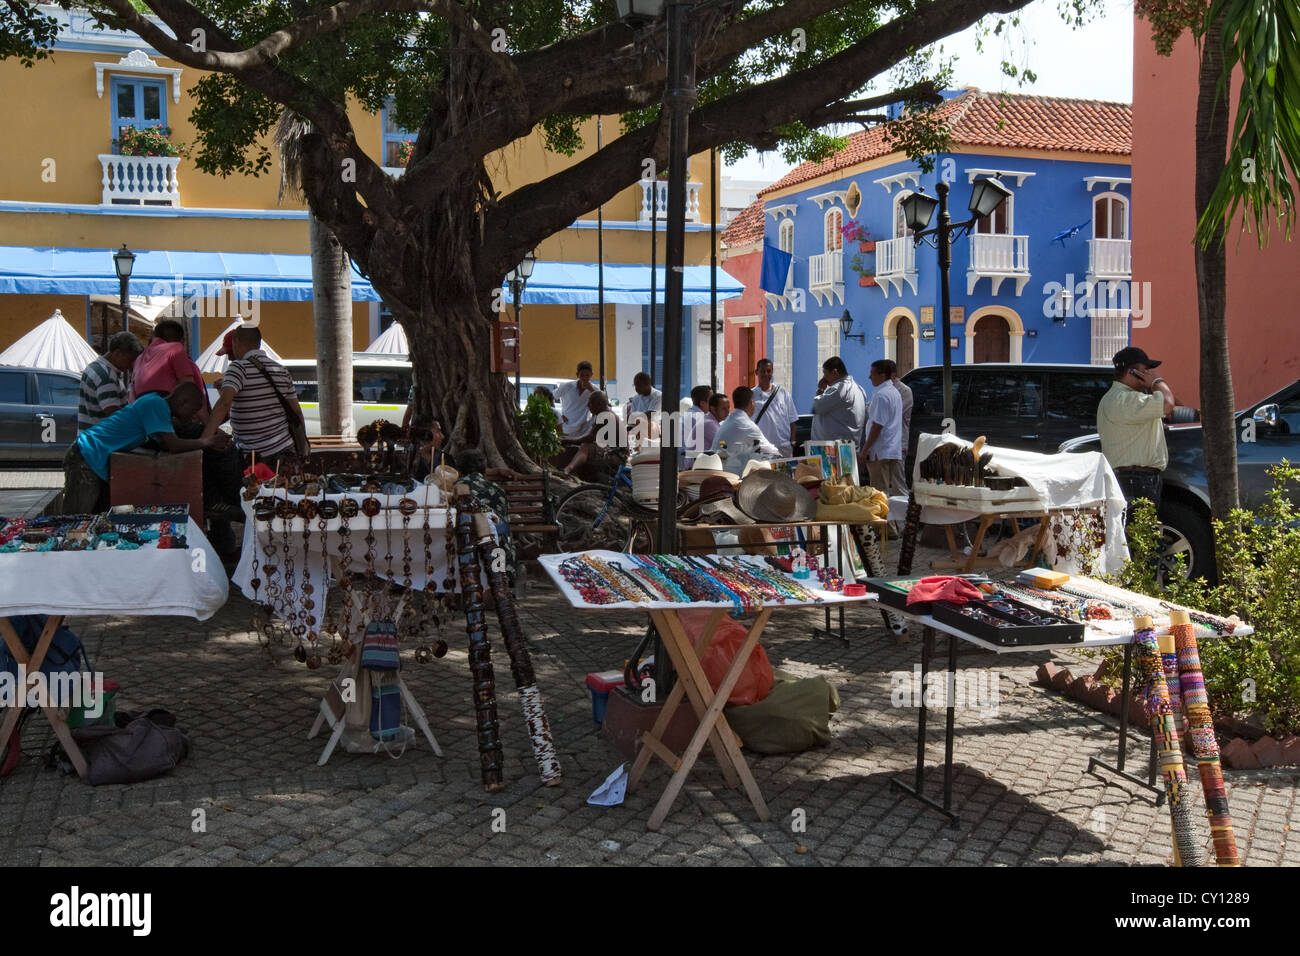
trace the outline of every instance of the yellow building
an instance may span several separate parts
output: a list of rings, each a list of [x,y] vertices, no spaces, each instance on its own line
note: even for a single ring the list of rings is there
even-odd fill
[[[187,157],[117,155],[114,144],[125,128],[170,127],[172,143],[195,144],[191,90],[202,74],[160,56],[133,33],[94,29],[88,14],[41,6],[62,24],[52,57],[27,69],[14,60],[0,61],[0,125],[6,132],[0,155],[0,351],[58,310],[95,345],[121,325],[112,253],[124,245],[137,254],[130,294],[175,299],[162,314],[182,319],[189,330],[191,354],[196,355],[241,314],[257,312],[265,339],[285,358],[314,357],[307,213],[301,202],[279,202],[278,156],[263,176],[222,178],[199,172]],[[537,248],[538,266],[524,297],[521,336],[524,376],[567,378],[583,358],[598,366],[595,292],[572,283],[592,280],[598,255],[595,210]],[[630,395],[632,373],[642,368],[648,301],[652,194],[660,200],[658,233],[659,293],[662,297],[666,182],[643,181],[622,191],[603,207],[606,274],[605,365],[614,398]],[[707,153],[691,160],[686,247],[688,301],[692,305],[685,386],[708,379],[710,209]],[[584,157],[548,153],[534,134],[489,157],[487,169],[501,192],[547,177]],[[402,141],[415,138],[394,127],[385,110],[376,116],[355,105],[352,116],[360,145],[395,175]],[[388,322],[380,298],[366,281],[354,276],[354,345],[362,351]],[[618,135],[617,117],[602,122],[605,139]],[[719,270],[722,300],[737,283]],[[584,131],[588,148],[595,149],[596,119]]]

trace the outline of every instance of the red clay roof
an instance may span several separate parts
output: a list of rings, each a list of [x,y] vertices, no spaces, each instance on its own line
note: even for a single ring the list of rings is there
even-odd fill
[[[972,88],[938,106],[938,117],[949,125],[953,146],[1033,149],[1086,152],[1118,156],[1130,156],[1132,137],[1132,105],[1100,101],[985,92]],[[790,186],[817,179],[835,171],[890,154],[895,149],[886,141],[882,125],[853,135],[844,149],[821,162],[801,164],[775,183],[760,192],[760,196]]]
[[[721,234],[721,241],[724,246],[731,248],[762,240],[765,232],[763,200],[758,199],[738,214]]]

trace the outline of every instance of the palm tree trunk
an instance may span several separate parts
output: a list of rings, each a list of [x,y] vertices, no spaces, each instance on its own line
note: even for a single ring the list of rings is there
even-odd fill
[[[313,307],[317,361],[318,398],[321,433],[329,435],[351,435],[356,432],[352,412],[353,382],[352,354],[353,343],[351,276],[349,258],[331,230],[313,215],[309,215],[313,284]]]
[[[1226,259],[1223,222],[1219,222],[1209,245],[1194,244],[1194,254],[1198,287],[1200,346],[1200,394],[1205,464],[1213,517],[1224,519],[1238,504],[1238,471],[1234,414],[1235,406],[1226,323]],[[1198,80],[1199,87],[1196,126],[1196,162],[1195,199],[1198,221],[1203,217],[1226,162],[1229,119],[1229,107],[1226,98],[1216,104],[1216,89],[1223,71],[1222,20],[1216,21],[1204,37]]]

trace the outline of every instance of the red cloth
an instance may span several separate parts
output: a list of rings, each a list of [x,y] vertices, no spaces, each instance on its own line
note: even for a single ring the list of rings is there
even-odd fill
[[[957,604],[963,604],[973,600],[980,600],[985,597],[984,593],[966,579],[956,576],[935,576],[922,579],[909,590],[906,603],[910,605],[915,603],[939,600]]]
[[[246,477],[251,471],[259,481],[269,481],[275,477],[275,473],[264,462],[258,462],[253,466],[244,471]]]
[[[171,392],[179,382],[187,380],[194,382],[204,396],[205,408],[207,403],[205,385],[198,367],[188,356],[183,343],[154,339],[134,361],[131,395],[132,400],[151,391]]]

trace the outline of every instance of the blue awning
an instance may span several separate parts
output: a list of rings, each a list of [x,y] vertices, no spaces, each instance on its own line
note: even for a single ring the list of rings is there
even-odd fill
[[[598,302],[598,266],[594,263],[579,263],[538,261],[522,295],[522,304],[594,304]],[[651,269],[646,265],[624,264],[605,264],[604,269],[604,298],[607,303],[650,305]],[[710,266],[686,266],[683,270],[684,286],[683,299],[684,305],[705,305],[710,303]],[[720,268],[717,272],[717,299],[722,300],[738,297],[744,293],[744,285]],[[664,303],[665,268],[660,266],[656,268],[656,302]],[[503,283],[506,301],[510,301],[509,283]]]
[[[133,250],[136,256],[130,282],[131,294],[182,297],[213,297],[229,286],[238,297],[263,301],[312,301],[311,256],[300,254],[202,252],[194,251]],[[120,287],[111,262],[113,250],[0,246],[0,294],[50,294],[117,295]],[[381,301],[370,282],[353,272],[352,299],[359,301]]]

